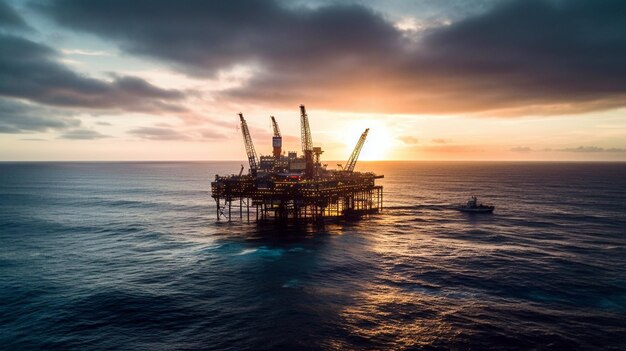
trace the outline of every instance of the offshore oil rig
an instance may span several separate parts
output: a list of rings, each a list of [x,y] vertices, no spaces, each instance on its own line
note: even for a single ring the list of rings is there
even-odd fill
[[[359,218],[364,215],[379,212],[383,205],[383,187],[375,184],[375,180],[385,176],[368,172],[355,172],[354,169],[359,155],[368,134],[369,128],[363,132],[345,166],[338,164],[339,170],[328,170],[327,165],[320,162],[322,148],[313,146],[307,113],[304,105],[300,105],[301,140],[303,156],[291,151],[285,155],[282,149],[282,136],[275,118],[271,116],[273,131],[272,143],[273,151],[272,155],[257,157],[247,123],[242,113],[238,113],[249,164],[249,172],[245,175],[243,164],[239,173],[225,176],[217,175],[211,185],[212,196],[217,204],[217,220],[225,219],[231,222],[234,213],[240,219],[251,220],[251,211],[255,221],[264,221],[275,220],[316,221],[329,217]]]

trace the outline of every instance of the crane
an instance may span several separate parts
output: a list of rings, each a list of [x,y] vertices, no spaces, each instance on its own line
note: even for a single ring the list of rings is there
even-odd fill
[[[275,159],[279,159],[281,155],[282,151],[282,137],[277,123],[274,117],[275,116],[270,116],[271,118],[274,134],[272,140],[273,151],[273,155]]]
[[[368,127],[362,134],[359,139],[348,161],[344,170],[348,172],[353,172],[354,169],[361,150],[366,139],[369,129]]]
[[[274,137],[281,137],[280,129],[279,128],[274,116],[270,116],[272,123],[274,135]]]
[[[308,178],[312,178],[314,173],[313,158],[313,152],[312,139],[309,124],[308,117],[304,105],[300,105],[301,119],[301,136],[302,150],[304,154],[306,167],[305,170],[305,174]]]
[[[250,173],[254,176],[256,176],[258,165],[257,157],[256,153],[249,131],[247,124],[244,118],[242,113],[239,113],[239,117],[241,122],[241,127],[244,141],[249,162],[250,168]]]

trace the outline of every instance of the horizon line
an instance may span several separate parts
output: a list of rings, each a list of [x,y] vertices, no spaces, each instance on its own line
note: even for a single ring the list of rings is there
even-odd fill
[[[390,160],[359,160],[358,163],[397,162],[484,162],[531,163],[626,163],[626,160],[508,160],[470,159],[434,160],[421,160],[394,159]],[[195,162],[199,163],[204,162],[228,162],[247,163],[247,160],[212,160],[208,159],[202,160],[160,160],[139,159],[135,160],[0,160],[0,163],[71,163],[156,163],[190,163]],[[329,163],[334,162],[339,162],[342,160],[330,160]]]

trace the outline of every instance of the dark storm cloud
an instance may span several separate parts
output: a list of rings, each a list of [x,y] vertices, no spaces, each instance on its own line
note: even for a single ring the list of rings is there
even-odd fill
[[[247,84],[227,91],[224,97],[291,106],[303,101],[320,108],[392,112],[427,113],[472,112],[507,109],[514,114],[579,112],[625,106],[626,99],[626,2],[619,0],[587,1],[521,0],[499,3],[489,10],[421,33],[403,32],[378,13],[363,6],[331,3],[320,7],[310,8],[269,1],[124,1],[53,0],[35,5],[65,26],[116,40],[122,49],[130,53],[159,58],[188,73],[210,75],[238,64],[253,64],[260,68]]]
[[[83,129],[72,130],[64,133],[60,136],[60,139],[79,140],[90,140],[106,138],[110,137],[110,136],[102,134],[98,132],[93,130]]]
[[[41,106],[43,104],[64,107],[75,107],[92,109],[153,111],[158,110],[175,110],[180,108],[171,103],[182,99],[182,94],[177,91],[160,89],[139,78],[111,74],[111,81],[90,78],[74,72],[59,62],[58,52],[51,47],[29,40],[9,31],[1,31],[2,28],[32,30],[15,10],[0,0],[0,134],[5,133],[45,132],[51,130],[66,130],[79,127],[81,122],[70,109],[61,109]],[[82,129],[73,129],[61,135],[61,139],[94,139],[108,137],[95,131]]]
[[[67,112],[62,112],[30,104],[24,103],[10,99],[0,98],[0,133],[12,133],[43,132],[58,129],[65,129],[78,126],[82,123],[77,119],[71,116],[67,116]]]
[[[38,7],[55,18],[60,24],[118,40],[122,48],[129,52],[157,57],[170,61],[195,73],[214,74],[217,70],[243,63],[260,63],[271,66],[294,69],[319,65],[321,60],[332,61],[338,58],[349,58],[364,52],[376,56],[386,56],[398,38],[397,31],[380,17],[364,7],[353,5],[337,5],[314,10],[286,9],[274,1],[192,1],[142,0],[129,2],[123,0],[101,1],[61,1],[42,2]]]
[[[137,77],[111,75],[111,81],[107,81],[88,77],[75,72],[58,62],[58,52],[52,48],[18,36],[0,33],[0,96],[15,97],[55,106],[74,107],[93,109],[160,112],[165,111],[183,111],[182,107],[175,105],[185,97],[180,91],[161,89]]]
[[[626,35],[626,2],[619,0],[587,1],[583,0],[558,1],[538,0],[525,0],[506,3],[481,16],[469,18],[432,33],[426,37],[423,43],[429,66],[438,71],[449,70],[450,74],[462,77],[471,83],[467,88],[477,87],[494,95],[529,103],[570,103],[606,100],[607,105],[624,104],[624,94],[626,90]]]
[[[4,2],[5,1],[0,0],[0,28],[21,29],[28,29],[29,27],[20,15],[11,7]]]

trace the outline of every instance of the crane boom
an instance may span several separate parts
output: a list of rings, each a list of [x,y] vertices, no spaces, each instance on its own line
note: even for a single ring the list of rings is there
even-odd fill
[[[250,173],[254,176],[256,176],[258,165],[257,157],[256,153],[249,131],[247,124],[244,118],[242,113],[239,113],[240,120],[241,122],[241,126],[242,132],[247,154],[250,167]]]
[[[369,128],[367,128],[362,134],[359,139],[344,169],[348,172],[353,172],[354,169],[358,158],[365,141],[369,130]]]
[[[281,137],[280,129],[279,128],[274,116],[270,116],[271,118],[273,128],[274,136],[275,137]]]
[[[301,119],[301,136],[302,150],[304,154],[308,151],[312,151],[312,139],[309,124],[308,117],[304,105],[300,105]]]
[[[301,137],[302,149],[304,154],[305,160],[305,174],[307,178],[313,178],[314,174],[313,156],[313,152],[312,139],[309,124],[308,117],[304,105],[300,105],[301,119]]]

